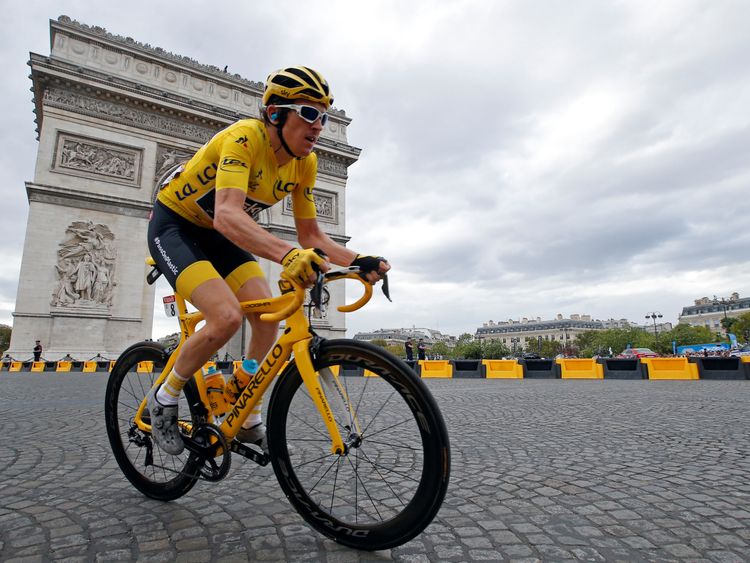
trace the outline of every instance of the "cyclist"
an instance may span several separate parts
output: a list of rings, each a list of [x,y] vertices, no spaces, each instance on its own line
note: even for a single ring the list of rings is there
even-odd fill
[[[256,255],[282,264],[284,273],[306,287],[315,281],[316,270],[327,271],[331,264],[359,266],[369,283],[376,283],[391,267],[383,257],[358,254],[333,241],[318,225],[313,194],[317,171],[317,157],[313,149],[324,128],[333,99],[327,82],[319,73],[305,66],[281,69],[268,75],[262,100],[261,119],[243,119],[222,130],[197,151],[189,161],[177,168],[160,190],[148,228],[149,251],[170,284],[205,315],[205,325],[186,341],[174,366],[162,385],[148,394],[147,406],[150,412],[153,438],[166,453],[177,455],[185,448],[177,427],[177,400],[184,385],[239,328],[243,318],[238,302],[271,297],[270,287],[257,261]],[[302,250],[266,231],[257,222],[258,213],[289,196],[292,200],[297,237]],[[261,322],[257,313],[247,315],[252,331],[246,357],[262,360],[277,337],[278,323]],[[237,435],[239,440],[259,446],[267,452],[265,430],[258,405]]]

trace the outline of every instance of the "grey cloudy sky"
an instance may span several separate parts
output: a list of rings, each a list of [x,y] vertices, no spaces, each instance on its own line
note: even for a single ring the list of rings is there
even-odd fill
[[[750,294],[750,157],[750,3],[739,0],[611,1],[382,1],[365,3],[340,1],[211,2],[132,0],[126,4],[57,0],[20,3],[4,0],[0,55],[3,68],[0,165],[4,172],[0,280],[0,323],[11,323],[28,209],[23,182],[33,179],[36,146],[27,62],[29,51],[49,55],[48,20],[63,15],[119,34],[261,81],[274,68],[300,63],[319,69],[331,82],[338,106],[354,119],[348,131],[350,144],[363,148],[360,160],[348,170],[347,217],[351,248],[388,257],[392,263],[392,304],[379,297],[367,308],[348,317],[349,333],[385,327],[425,326],[455,335],[473,331],[486,320],[578,314],[643,321],[646,312],[657,310],[674,323],[682,307],[703,295]]]

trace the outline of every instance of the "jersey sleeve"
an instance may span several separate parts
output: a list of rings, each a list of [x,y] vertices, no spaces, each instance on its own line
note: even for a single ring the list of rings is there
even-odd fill
[[[253,157],[252,147],[249,143],[247,135],[240,130],[236,130],[225,137],[219,148],[218,167],[215,186],[217,190],[227,188],[237,188],[247,192],[249,182],[250,168]]]
[[[300,162],[302,169],[299,177],[298,186],[292,194],[293,209],[295,218],[300,218],[305,219],[312,218],[316,218],[317,214],[314,200],[313,191],[317,174],[317,155],[312,153],[306,158]]]

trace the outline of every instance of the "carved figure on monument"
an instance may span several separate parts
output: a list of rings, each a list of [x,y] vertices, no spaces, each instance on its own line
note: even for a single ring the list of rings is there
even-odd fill
[[[120,151],[103,146],[66,139],[64,139],[61,152],[60,165],[65,168],[85,171],[93,173],[128,179],[133,179],[135,172],[135,154],[124,151]]]
[[[76,265],[71,259],[62,260],[62,265],[59,264],[55,266],[57,270],[59,279],[57,288],[53,296],[52,305],[62,306],[74,303],[78,297],[78,295],[73,287],[73,282]]]
[[[74,288],[82,300],[92,300],[94,282],[96,274],[96,266],[92,263],[90,254],[85,254],[82,260],[79,262],[75,272],[76,279]]]
[[[69,237],[59,245],[57,271],[58,283],[51,302],[52,306],[111,306],[114,288],[113,273],[116,260],[116,251],[113,244],[114,236],[107,226],[87,221],[75,221],[65,230]]]
[[[176,171],[192,157],[194,151],[176,148],[159,146],[157,153],[155,179],[156,177],[154,198],[161,186],[165,184],[175,176]]]
[[[104,265],[96,265],[96,276],[93,288],[93,297],[94,301],[111,305],[112,292],[107,290],[110,286],[109,269]]]

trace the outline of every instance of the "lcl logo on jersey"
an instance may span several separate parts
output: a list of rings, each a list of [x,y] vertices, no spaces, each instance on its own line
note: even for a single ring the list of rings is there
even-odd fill
[[[275,199],[279,201],[294,190],[297,185],[296,183],[292,182],[283,183],[282,180],[277,180],[274,186],[274,195]]]
[[[306,187],[304,190],[304,195],[307,200],[314,203],[313,188],[311,187]]]

